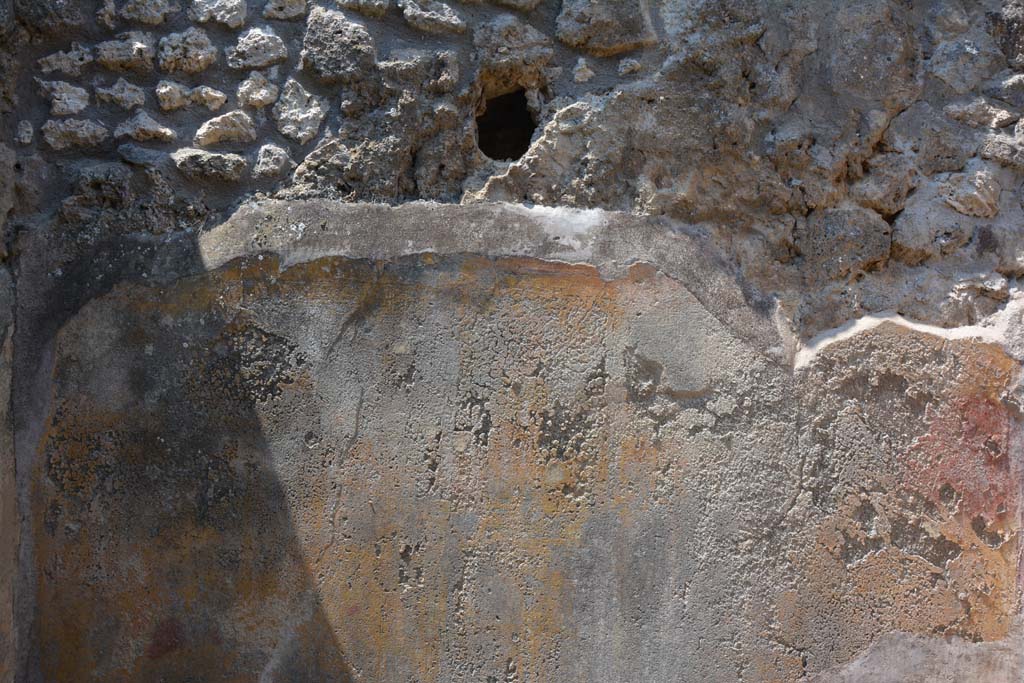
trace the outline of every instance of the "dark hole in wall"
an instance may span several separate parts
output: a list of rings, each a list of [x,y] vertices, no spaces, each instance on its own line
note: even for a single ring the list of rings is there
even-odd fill
[[[478,132],[478,144],[481,151],[491,159],[500,160],[516,160],[522,157],[529,147],[536,125],[527,103],[526,93],[522,88],[511,93],[488,99],[485,111],[476,119]]]

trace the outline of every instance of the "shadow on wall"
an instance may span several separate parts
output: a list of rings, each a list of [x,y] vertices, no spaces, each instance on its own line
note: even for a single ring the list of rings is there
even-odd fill
[[[146,316],[110,321],[109,336],[92,345],[75,337],[78,328],[91,335],[98,328],[87,311],[67,332],[68,353],[58,353],[54,414],[43,443],[34,509],[44,514],[43,528],[36,530],[39,577],[38,609],[40,667],[46,680],[348,680],[350,675],[322,611],[290,520],[285,493],[277,477],[253,402],[270,400],[302,370],[302,360],[281,341],[243,324],[190,313],[168,326]]]
[[[19,475],[24,514],[20,614],[27,615],[20,632],[22,681],[350,681],[351,673],[324,612],[302,552],[257,410],[275,400],[289,383],[301,381],[305,361],[293,346],[224,311],[213,298],[238,296],[247,284],[242,272],[234,284],[210,293],[181,281],[168,296],[162,288],[97,282],[86,265],[38,298],[24,298],[18,368],[21,390],[18,394]],[[194,252],[175,254],[174,268],[199,268]],[[149,273],[160,271],[156,253],[133,266]]]

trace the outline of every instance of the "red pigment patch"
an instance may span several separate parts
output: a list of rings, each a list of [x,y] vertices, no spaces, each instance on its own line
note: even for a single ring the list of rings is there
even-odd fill
[[[146,653],[150,659],[156,659],[176,650],[184,644],[184,634],[182,624],[174,617],[162,621],[156,626]]]
[[[940,503],[940,489],[948,482],[962,497],[961,511],[970,517],[982,515],[991,522],[1017,507],[1017,485],[1013,480],[1008,448],[1012,420],[1006,408],[996,401],[979,394],[959,399],[931,418],[929,433],[918,439],[907,471],[908,483],[936,503]]]

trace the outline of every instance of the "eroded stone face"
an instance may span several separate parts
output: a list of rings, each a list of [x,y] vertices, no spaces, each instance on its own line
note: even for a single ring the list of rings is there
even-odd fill
[[[119,680],[168,677],[199,670],[215,678],[330,679],[444,681],[471,665],[488,677],[514,671],[525,680],[622,680],[641,663],[652,680],[667,680],[682,669],[715,679],[750,666],[758,680],[791,679],[851,660],[879,635],[894,630],[989,640],[1007,636],[1017,607],[1018,487],[1014,484],[1020,428],[1004,397],[1017,366],[996,347],[958,344],[889,325],[827,348],[807,370],[794,376],[733,335],[681,285],[650,266],[635,266],[622,278],[604,281],[590,268],[531,260],[423,257],[383,264],[324,257],[282,269],[275,257],[249,258],[168,287],[127,285],[94,302],[65,326],[55,342],[53,396],[46,408],[32,488],[41,662],[47,680]],[[708,638],[735,644],[712,659],[700,654]]]
[[[1020,362],[1024,355],[1024,123],[1024,3],[773,0],[0,0],[0,394],[0,639],[0,680],[446,681],[1022,680]]]

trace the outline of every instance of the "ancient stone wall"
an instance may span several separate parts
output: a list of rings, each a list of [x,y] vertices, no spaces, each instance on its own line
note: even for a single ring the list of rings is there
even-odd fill
[[[0,548],[0,681],[1020,681],[1024,676],[1021,361],[1024,356],[1024,2],[987,0],[0,0]]]

